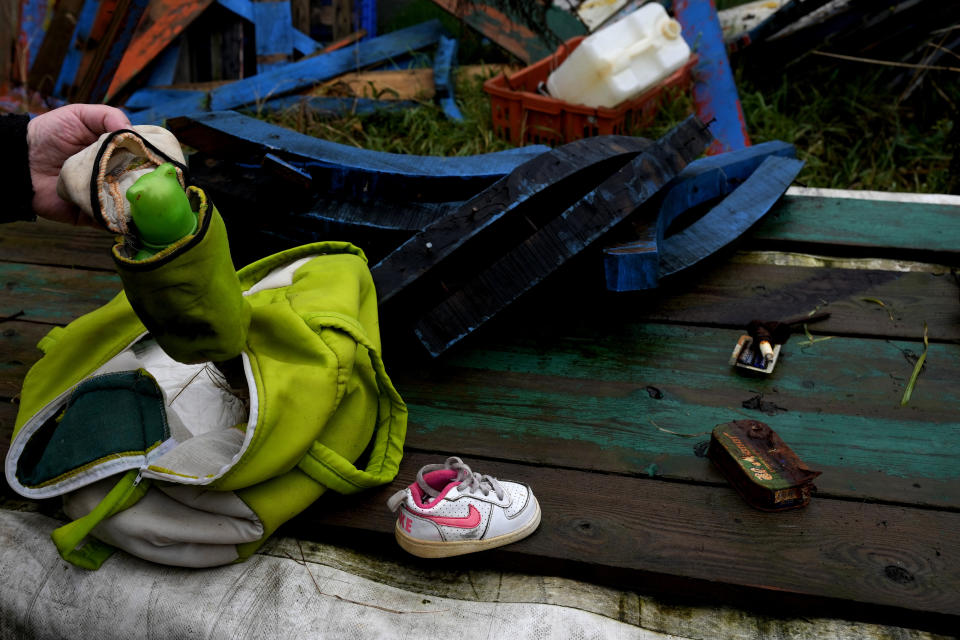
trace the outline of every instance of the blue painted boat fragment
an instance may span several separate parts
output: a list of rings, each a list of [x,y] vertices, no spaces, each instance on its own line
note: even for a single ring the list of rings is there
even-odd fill
[[[434,74],[435,94],[438,102],[448,119],[456,121],[463,121],[463,116],[456,104],[454,96],[454,87],[453,68],[456,62],[458,43],[456,39],[441,36],[434,59]]]
[[[638,214],[647,216],[636,220],[635,239],[604,249],[604,265],[607,288],[612,291],[634,291],[656,288],[661,275],[660,254],[666,232],[677,217],[697,206],[729,194],[752,175],[766,158],[774,156],[792,158],[796,155],[794,145],[779,141],[772,141],[723,154],[701,158],[691,163],[665,189],[657,207]]]
[[[291,8],[289,2],[252,2],[258,76],[266,71],[280,68],[286,66],[293,51],[294,43]]]
[[[482,190],[524,162],[550,149],[543,146],[533,146],[480,155],[459,157],[422,156],[388,153],[356,148],[308,136],[231,111],[221,111],[174,119],[168,124],[180,141],[198,150],[239,160],[245,157],[259,165],[265,153],[273,153],[312,175],[315,188],[329,196],[337,195],[368,201],[380,198],[395,201],[426,202],[460,201]]]
[[[666,277],[692,266],[733,242],[766,214],[792,183],[804,165],[802,161],[791,158],[771,156],[766,158],[754,173],[739,187],[708,213],[683,230],[665,239],[660,258],[660,276]]]
[[[253,4],[250,0],[217,0],[218,4],[234,13],[236,15],[252,23],[255,21],[255,17],[254,13]]]
[[[693,96],[698,118],[708,124],[715,140],[708,150],[709,155],[745,148],[750,143],[736,85],[729,62],[721,28],[713,0],[676,0],[673,5],[676,16],[683,27],[682,35],[699,56],[699,60],[694,69],[694,79]]]
[[[35,61],[46,32],[46,27],[53,12],[53,3],[46,0],[24,0],[21,7],[20,35],[26,42],[28,49],[28,63],[31,68]]]
[[[366,31],[366,38],[370,38],[376,36],[377,18],[377,0],[354,0],[354,7],[357,12],[357,29]]]
[[[139,111],[145,109],[149,109],[156,105],[171,101],[178,101],[187,98],[191,98],[195,99],[199,102],[206,96],[206,92],[202,91],[180,89],[160,88],[149,86],[138,90],[131,94],[124,104],[125,108],[130,111]]]
[[[176,69],[180,54],[181,47],[179,38],[166,47],[156,59],[152,65],[152,69],[148,80],[145,85],[148,87],[160,87],[170,85],[174,83]]]
[[[66,97],[75,81],[84,53],[85,47],[93,27],[99,7],[99,0],[86,0],[78,16],[70,44],[59,72],[54,88],[53,95],[60,97]]]
[[[306,56],[314,53],[322,49],[322,45],[309,36],[291,26],[291,33],[293,48],[302,55]]]
[[[170,90],[178,92],[169,94],[165,97],[155,94],[156,100],[150,103],[144,108],[127,114],[132,125],[153,124],[162,123],[170,113],[197,113],[206,111],[209,105],[209,93],[204,91]],[[137,98],[134,104],[143,104],[145,100]]]

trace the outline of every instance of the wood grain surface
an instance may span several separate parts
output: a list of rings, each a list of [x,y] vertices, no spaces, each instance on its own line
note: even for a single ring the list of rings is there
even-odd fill
[[[960,617],[960,427],[960,352],[958,283],[949,271],[804,267],[752,263],[725,252],[651,294],[611,294],[603,291],[601,256],[585,254],[438,361],[408,358],[388,341],[384,358],[411,412],[406,456],[394,485],[348,498],[326,498],[289,525],[297,535],[322,540],[338,536],[389,545],[393,519],[384,502],[392,491],[412,481],[418,467],[460,454],[478,471],[531,483],[541,502],[544,522],[531,538],[494,552],[437,564],[460,568],[492,563],[520,570],[628,585],[634,590],[823,614],[893,620],[921,628],[955,630]],[[52,326],[64,324],[110,299],[121,289],[108,254],[112,238],[100,232],[18,223],[0,228],[0,453],[4,453],[15,421],[16,398],[27,370],[41,355],[34,345]],[[767,421],[808,465],[824,472],[809,508],[781,514],[756,512],[741,500],[702,454],[712,426],[743,417]],[[726,362],[743,325],[754,318],[779,319],[819,308],[831,312],[830,320],[809,327],[820,341],[810,344],[802,333],[789,339],[772,377],[739,376]],[[797,231],[809,215],[824,215],[813,198],[787,197],[740,246],[756,248],[774,239],[792,249],[828,244]],[[834,238],[835,251],[912,252],[953,263],[938,230],[914,224],[911,240],[886,238],[878,224],[863,224],[861,239]],[[923,221],[941,219],[948,234],[955,207],[896,203],[901,216]],[[899,404],[919,353],[924,321],[933,340],[909,404]],[[836,229],[845,229],[878,203],[836,204]],[[594,268],[597,286],[586,288]]]
[[[690,593],[708,594],[715,601],[727,601],[740,589],[753,599],[785,599],[795,608],[809,598],[832,601],[852,617],[864,603],[894,611],[926,625],[956,621],[960,606],[956,596],[960,574],[960,513],[815,498],[806,509],[774,514],[757,511],[746,505],[731,488],[660,482],[489,460],[466,460],[474,469],[503,478],[531,484],[542,507],[542,524],[531,537],[473,561],[502,562],[516,569],[552,567],[604,575],[644,591],[666,581]],[[420,465],[438,461],[436,455],[406,454],[397,482],[357,498],[327,500],[324,507],[302,515],[296,531],[324,539],[330,526],[372,531],[387,545],[395,523],[385,504],[391,492],[412,481]],[[446,566],[464,567],[465,557],[446,560]]]

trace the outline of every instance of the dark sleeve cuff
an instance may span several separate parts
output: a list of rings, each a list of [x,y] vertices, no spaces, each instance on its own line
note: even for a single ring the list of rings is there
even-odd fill
[[[0,156],[0,176],[3,176],[3,182],[9,185],[6,206],[0,208],[0,222],[9,222],[19,220],[34,220],[36,216],[31,208],[34,194],[29,168],[27,138],[26,138],[29,115],[14,115],[0,116],[0,149],[4,149]]]

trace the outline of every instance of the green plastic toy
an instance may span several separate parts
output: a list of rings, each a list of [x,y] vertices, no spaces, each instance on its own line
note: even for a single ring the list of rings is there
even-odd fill
[[[196,233],[198,217],[197,213],[192,211],[189,201],[177,177],[177,171],[172,163],[164,163],[155,170],[140,177],[126,192],[126,198],[131,204],[131,214],[143,246],[135,255],[135,260],[146,260],[184,237]]]

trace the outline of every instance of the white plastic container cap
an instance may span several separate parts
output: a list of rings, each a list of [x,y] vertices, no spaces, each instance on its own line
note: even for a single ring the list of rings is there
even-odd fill
[[[667,14],[662,4],[651,2],[611,25],[587,37],[547,79],[547,90],[551,96],[567,102],[594,107],[613,107],[626,100],[632,99],[661,82],[687,62],[691,54],[690,48],[681,35],[681,24]]]

